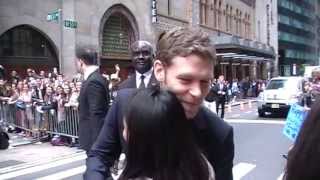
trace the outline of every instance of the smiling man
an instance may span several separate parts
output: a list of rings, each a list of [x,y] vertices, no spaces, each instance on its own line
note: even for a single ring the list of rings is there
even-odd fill
[[[174,29],[162,35],[158,43],[157,48],[156,59],[153,66],[155,78],[158,80],[161,88],[168,89],[176,94],[183,106],[187,117],[192,122],[195,139],[201,151],[206,157],[213,167],[216,175],[216,180],[233,180],[232,172],[234,153],[233,130],[234,129],[209,110],[200,105],[209,91],[209,86],[213,78],[213,68],[215,57],[215,50],[212,46],[209,38],[207,34],[198,30],[186,28],[179,29]],[[125,146],[122,137],[124,109],[128,103],[128,98],[136,91],[131,89],[124,89],[118,92],[117,98],[109,111],[103,128],[86,161],[87,168],[84,178],[98,180],[110,177],[109,168],[113,165],[114,160],[118,158],[122,150]]]
[[[131,76],[120,84],[119,85],[118,89],[131,88],[142,88],[149,87],[156,84],[156,80],[154,76],[153,71],[152,65],[154,57],[152,45],[149,42],[140,40],[135,42],[131,45],[131,52],[132,64],[135,69],[135,74]]]

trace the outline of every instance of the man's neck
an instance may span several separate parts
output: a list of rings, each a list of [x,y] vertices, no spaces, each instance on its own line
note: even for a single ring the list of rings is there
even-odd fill
[[[137,74],[143,75],[142,74],[146,76],[150,75],[152,72],[153,68],[152,68],[147,71],[143,73],[139,73],[141,72],[136,71],[136,75]]]
[[[83,76],[84,74],[84,79],[87,80],[87,79],[90,75],[91,74],[99,68],[98,66],[94,65],[86,65],[84,69]]]

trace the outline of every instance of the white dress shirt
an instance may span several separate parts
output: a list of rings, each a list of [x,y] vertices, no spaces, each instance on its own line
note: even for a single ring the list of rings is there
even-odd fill
[[[151,69],[143,74],[141,74],[137,71],[135,72],[136,74],[136,87],[140,87],[141,81],[141,75],[144,75],[144,83],[147,88],[148,86],[148,84],[151,78],[153,70],[153,68],[151,68]]]
[[[84,71],[84,80],[88,80],[86,79],[95,71],[96,71],[99,67],[95,65],[91,65],[87,67]]]

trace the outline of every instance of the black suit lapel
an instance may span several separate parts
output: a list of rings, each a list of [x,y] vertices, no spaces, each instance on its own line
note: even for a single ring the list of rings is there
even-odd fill
[[[128,81],[128,86],[126,86],[130,88],[133,87],[137,88],[136,81],[136,74],[134,73],[131,77],[130,75],[130,79]]]
[[[149,82],[147,86],[149,88],[155,86],[157,86],[159,82],[157,81],[155,77],[154,72],[152,72],[152,74],[150,78]]]

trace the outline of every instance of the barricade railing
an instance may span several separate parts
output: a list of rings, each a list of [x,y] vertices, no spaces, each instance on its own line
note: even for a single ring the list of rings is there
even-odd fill
[[[51,109],[47,111],[39,111],[36,106],[31,105],[26,107],[25,109],[21,109],[17,108],[15,104],[8,104],[8,102],[0,99],[0,120],[3,124],[10,125],[23,130],[33,137],[38,138],[43,135],[51,134],[64,136],[69,137],[73,139],[78,138],[78,129],[79,121],[78,112],[77,108],[73,107],[64,107],[63,112],[60,111],[59,118],[58,117],[58,111],[55,109]]]

